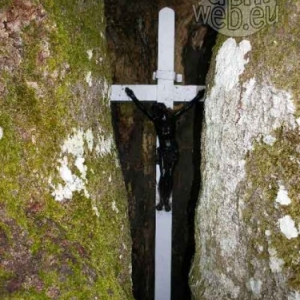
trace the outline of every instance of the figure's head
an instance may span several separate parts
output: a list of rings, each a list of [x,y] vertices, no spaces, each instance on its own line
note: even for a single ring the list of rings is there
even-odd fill
[[[154,103],[151,107],[151,108],[153,115],[154,115],[159,118],[162,117],[163,117],[164,114],[168,113],[168,109],[164,103]]]

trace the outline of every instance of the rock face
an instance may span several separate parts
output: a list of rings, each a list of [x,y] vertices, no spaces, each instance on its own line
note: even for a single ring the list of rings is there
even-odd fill
[[[299,98],[299,30],[294,25],[300,22],[299,15],[300,8],[299,1],[286,1],[284,5],[279,1],[279,10],[280,14],[278,22],[269,25],[257,34],[241,39],[220,37],[215,51],[214,66],[211,70],[205,107],[205,120],[202,143],[202,165],[203,183],[196,214],[196,253],[190,276],[190,283],[195,299],[279,299],[300,299],[299,247],[300,243],[299,234],[300,219],[299,214],[299,160]]]
[[[132,299],[131,288],[131,247],[125,190],[113,140],[108,93],[110,74],[106,55],[104,13],[103,3],[98,1],[1,1],[0,16],[0,217],[0,299]]]

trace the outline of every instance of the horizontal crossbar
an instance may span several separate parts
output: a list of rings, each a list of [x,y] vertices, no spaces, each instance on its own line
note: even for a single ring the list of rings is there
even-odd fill
[[[157,85],[111,85],[111,91],[110,100],[114,102],[117,101],[132,101],[125,92],[126,87],[132,89],[138,99],[142,101],[157,101]],[[205,86],[196,86],[192,85],[188,86],[178,85],[173,85],[173,102],[184,102],[192,100],[196,95],[199,91],[205,89]]]

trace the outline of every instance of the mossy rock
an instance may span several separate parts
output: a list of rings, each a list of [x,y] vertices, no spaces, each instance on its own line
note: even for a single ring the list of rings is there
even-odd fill
[[[109,63],[106,54],[104,9],[101,1],[22,1],[2,1],[0,8],[0,112],[0,159],[1,163],[0,176],[0,257],[0,299],[132,299],[130,266],[131,246],[127,213],[126,195],[113,139],[108,94],[110,79]]]

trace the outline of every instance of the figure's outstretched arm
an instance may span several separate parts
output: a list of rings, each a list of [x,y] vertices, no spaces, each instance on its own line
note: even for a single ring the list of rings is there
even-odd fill
[[[138,100],[134,93],[130,88],[126,87],[125,90],[126,93],[132,100],[141,111],[151,120],[153,120],[153,116],[151,114],[142,103],[140,100]]]
[[[176,118],[178,118],[187,111],[195,104],[204,97],[205,91],[206,90],[202,90],[197,93],[197,94],[193,99],[186,104],[180,109],[179,110],[174,112],[175,119]]]

